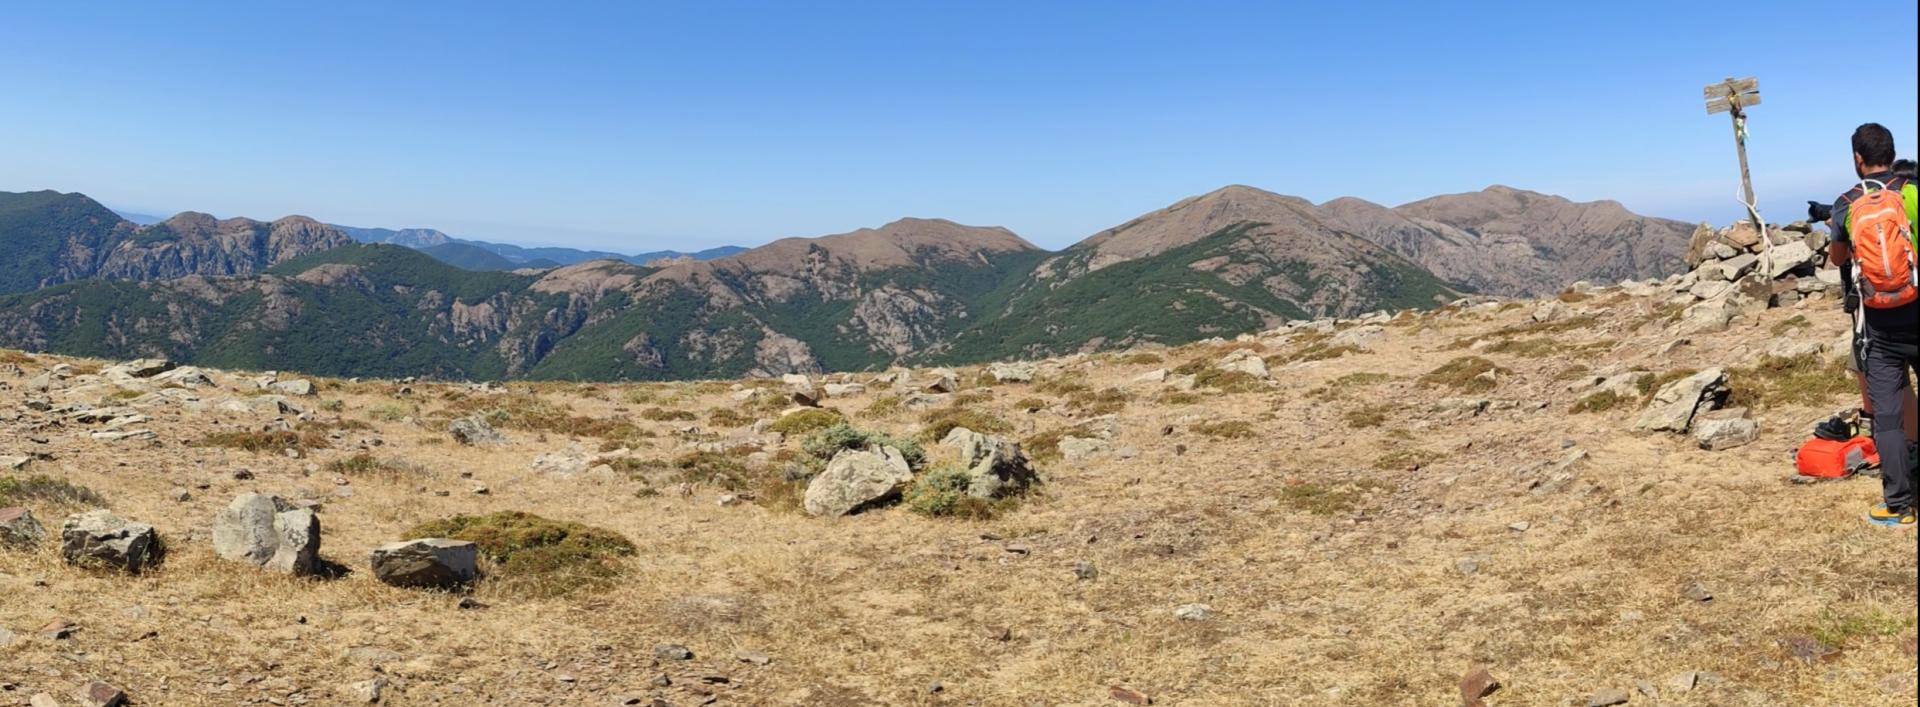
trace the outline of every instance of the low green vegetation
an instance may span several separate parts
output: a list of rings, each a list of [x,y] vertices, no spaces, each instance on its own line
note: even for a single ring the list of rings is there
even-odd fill
[[[845,417],[835,410],[819,408],[808,408],[783,415],[769,424],[767,429],[772,432],[790,437],[806,435],[845,422]]]
[[[1821,406],[1830,404],[1837,398],[1858,394],[1858,384],[1843,361],[1823,358],[1815,353],[1786,358],[1767,356],[1751,367],[1736,368],[1728,370],[1728,383],[1732,391],[1729,400],[1730,405],[1764,409],[1788,405]]]
[[[1285,484],[1280,491],[1279,500],[1293,510],[1319,515],[1330,515],[1351,512],[1357,509],[1365,499],[1384,490],[1384,485],[1369,481],[1363,481],[1346,484],[1303,482]]]
[[[509,593],[545,597],[560,596],[583,588],[605,586],[624,571],[621,559],[637,552],[632,542],[614,531],[574,522],[553,520],[525,512],[505,511],[483,515],[461,515],[421,524],[407,531],[406,537],[443,537],[474,542],[482,554],[495,566],[485,581]]]
[[[1629,399],[1612,390],[1603,390],[1585,396],[1576,401],[1570,408],[1571,413],[1598,413],[1614,409]]]
[[[1419,385],[1451,388],[1458,391],[1472,393],[1489,391],[1496,387],[1496,382],[1488,378],[1487,373],[1494,376],[1505,375],[1508,371],[1479,356],[1467,356],[1454,359],[1422,376],[1418,380]]]
[[[26,505],[30,503],[43,503],[62,506],[106,506],[106,500],[90,488],[43,475],[17,476],[0,476],[0,506]]]
[[[209,433],[190,446],[233,448],[258,453],[267,452],[278,453],[288,450],[303,451],[329,448],[330,441],[322,430],[309,429],[304,431],[282,430],[240,430]]]
[[[1254,437],[1255,432],[1250,422],[1242,420],[1232,421],[1212,421],[1196,423],[1191,428],[1193,432],[1208,437],[1216,439],[1244,439]]]
[[[893,437],[884,433],[862,430],[843,423],[817,431],[802,443],[802,448],[812,457],[821,461],[829,461],[841,451],[865,449],[870,450],[882,447],[892,447],[899,451],[911,467],[918,469],[924,466],[927,458],[925,450],[919,443],[912,440]]]
[[[1086,425],[1080,424],[1041,432],[1031,435],[1021,441],[1022,449],[1034,463],[1049,463],[1059,461],[1062,456],[1059,447],[1061,441],[1067,437],[1090,437],[1094,436]]]
[[[903,504],[910,510],[918,514],[935,517],[953,517],[978,520],[992,518],[999,509],[1000,504],[990,500],[975,498],[968,493],[971,477],[965,469],[952,466],[938,466],[919,475],[903,494]]]
[[[1405,448],[1388,453],[1375,459],[1372,467],[1382,470],[1416,470],[1430,465],[1445,458],[1446,454],[1415,448]]]
[[[1396,408],[1388,405],[1367,405],[1362,407],[1349,410],[1344,413],[1343,418],[1349,427],[1360,429],[1378,427],[1385,423],[1389,414]]]
[[[373,478],[395,480],[430,476],[430,472],[425,468],[414,464],[388,461],[365,452],[360,452],[348,457],[333,460],[324,467],[328,473],[351,478]]]
[[[1012,424],[990,413],[962,406],[954,406],[927,411],[922,414],[923,429],[917,437],[922,442],[937,443],[955,428],[965,428],[981,434],[1001,434],[1012,431]]]

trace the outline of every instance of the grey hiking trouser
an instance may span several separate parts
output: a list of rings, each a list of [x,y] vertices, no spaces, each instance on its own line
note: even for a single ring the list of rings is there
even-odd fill
[[[1920,368],[1920,344],[1889,342],[1868,332],[1864,337],[1864,373],[1868,396],[1873,406],[1872,426],[1875,445],[1880,456],[1884,499],[1889,508],[1909,508],[1914,502],[1914,470],[1915,460],[1911,458],[1903,424],[1904,393],[1912,383],[1910,372]]]

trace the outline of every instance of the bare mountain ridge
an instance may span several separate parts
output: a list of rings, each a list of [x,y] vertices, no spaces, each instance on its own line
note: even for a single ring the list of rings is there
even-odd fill
[[[1239,222],[1265,222],[1271,230],[1314,235],[1345,233],[1360,236],[1414,263],[1456,287],[1498,294],[1549,294],[1577,280],[1614,280],[1660,276],[1680,271],[1691,224],[1636,215],[1614,201],[1582,202],[1497,185],[1479,192],[1439,196],[1392,208],[1348,196],[1319,204],[1242,185],[1233,185],[1170,205],[1093,236],[1068,249],[1092,253],[1085,263],[1090,271],[1124,260],[1151,256],[1194,241]]]

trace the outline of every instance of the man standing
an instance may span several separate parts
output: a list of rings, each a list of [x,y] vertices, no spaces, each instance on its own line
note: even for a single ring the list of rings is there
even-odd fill
[[[1920,367],[1920,262],[1901,191],[1907,180],[1891,174],[1896,151],[1890,130],[1871,122],[1859,127],[1852,136],[1854,165],[1861,182],[1836,200],[1829,226],[1833,236],[1828,259],[1838,267],[1851,268],[1854,293],[1861,303],[1855,314],[1856,335],[1863,343],[1863,371],[1873,410],[1874,439],[1881,456],[1884,502],[1868,511],[1868,519],[1876,524],[1909,528],[1915,525],[1914,465],[1919,454],[1910,445],[1902,420],[1915,369]]]

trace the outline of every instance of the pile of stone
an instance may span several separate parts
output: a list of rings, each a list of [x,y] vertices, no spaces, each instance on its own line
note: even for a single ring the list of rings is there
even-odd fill
[[[915,480],[915,470],[901,451],[895,447],[881,445],[868,448],[842,450],[834,456],[823,471],[809,482],[804,495],[804,508],[810,515],[830,517],[849,515],[892,502]],[[954,452],[962,468],[967,471],[967,495],[984,500],[1003,498],[1020,493],[1041,481],[1017,443],[995,436],[977,433],[962,427],[955,427],[940,444]]]
[[[1679,335],[1725,330],[1737,316],[1752,317],[1770,307],[1792,306],[1804,298],[1837,295],[1840,287],[1839,271],[1826,265],[1827,234],[1803,222],[1769,228],[1766,235],[1751,223],[1744,221],[1719,230],[1701,223],[1691,240],[1685,262],[1692,270],[1661,283],[1674,292],[1673,301],[1689,306],[1676,328]]]

